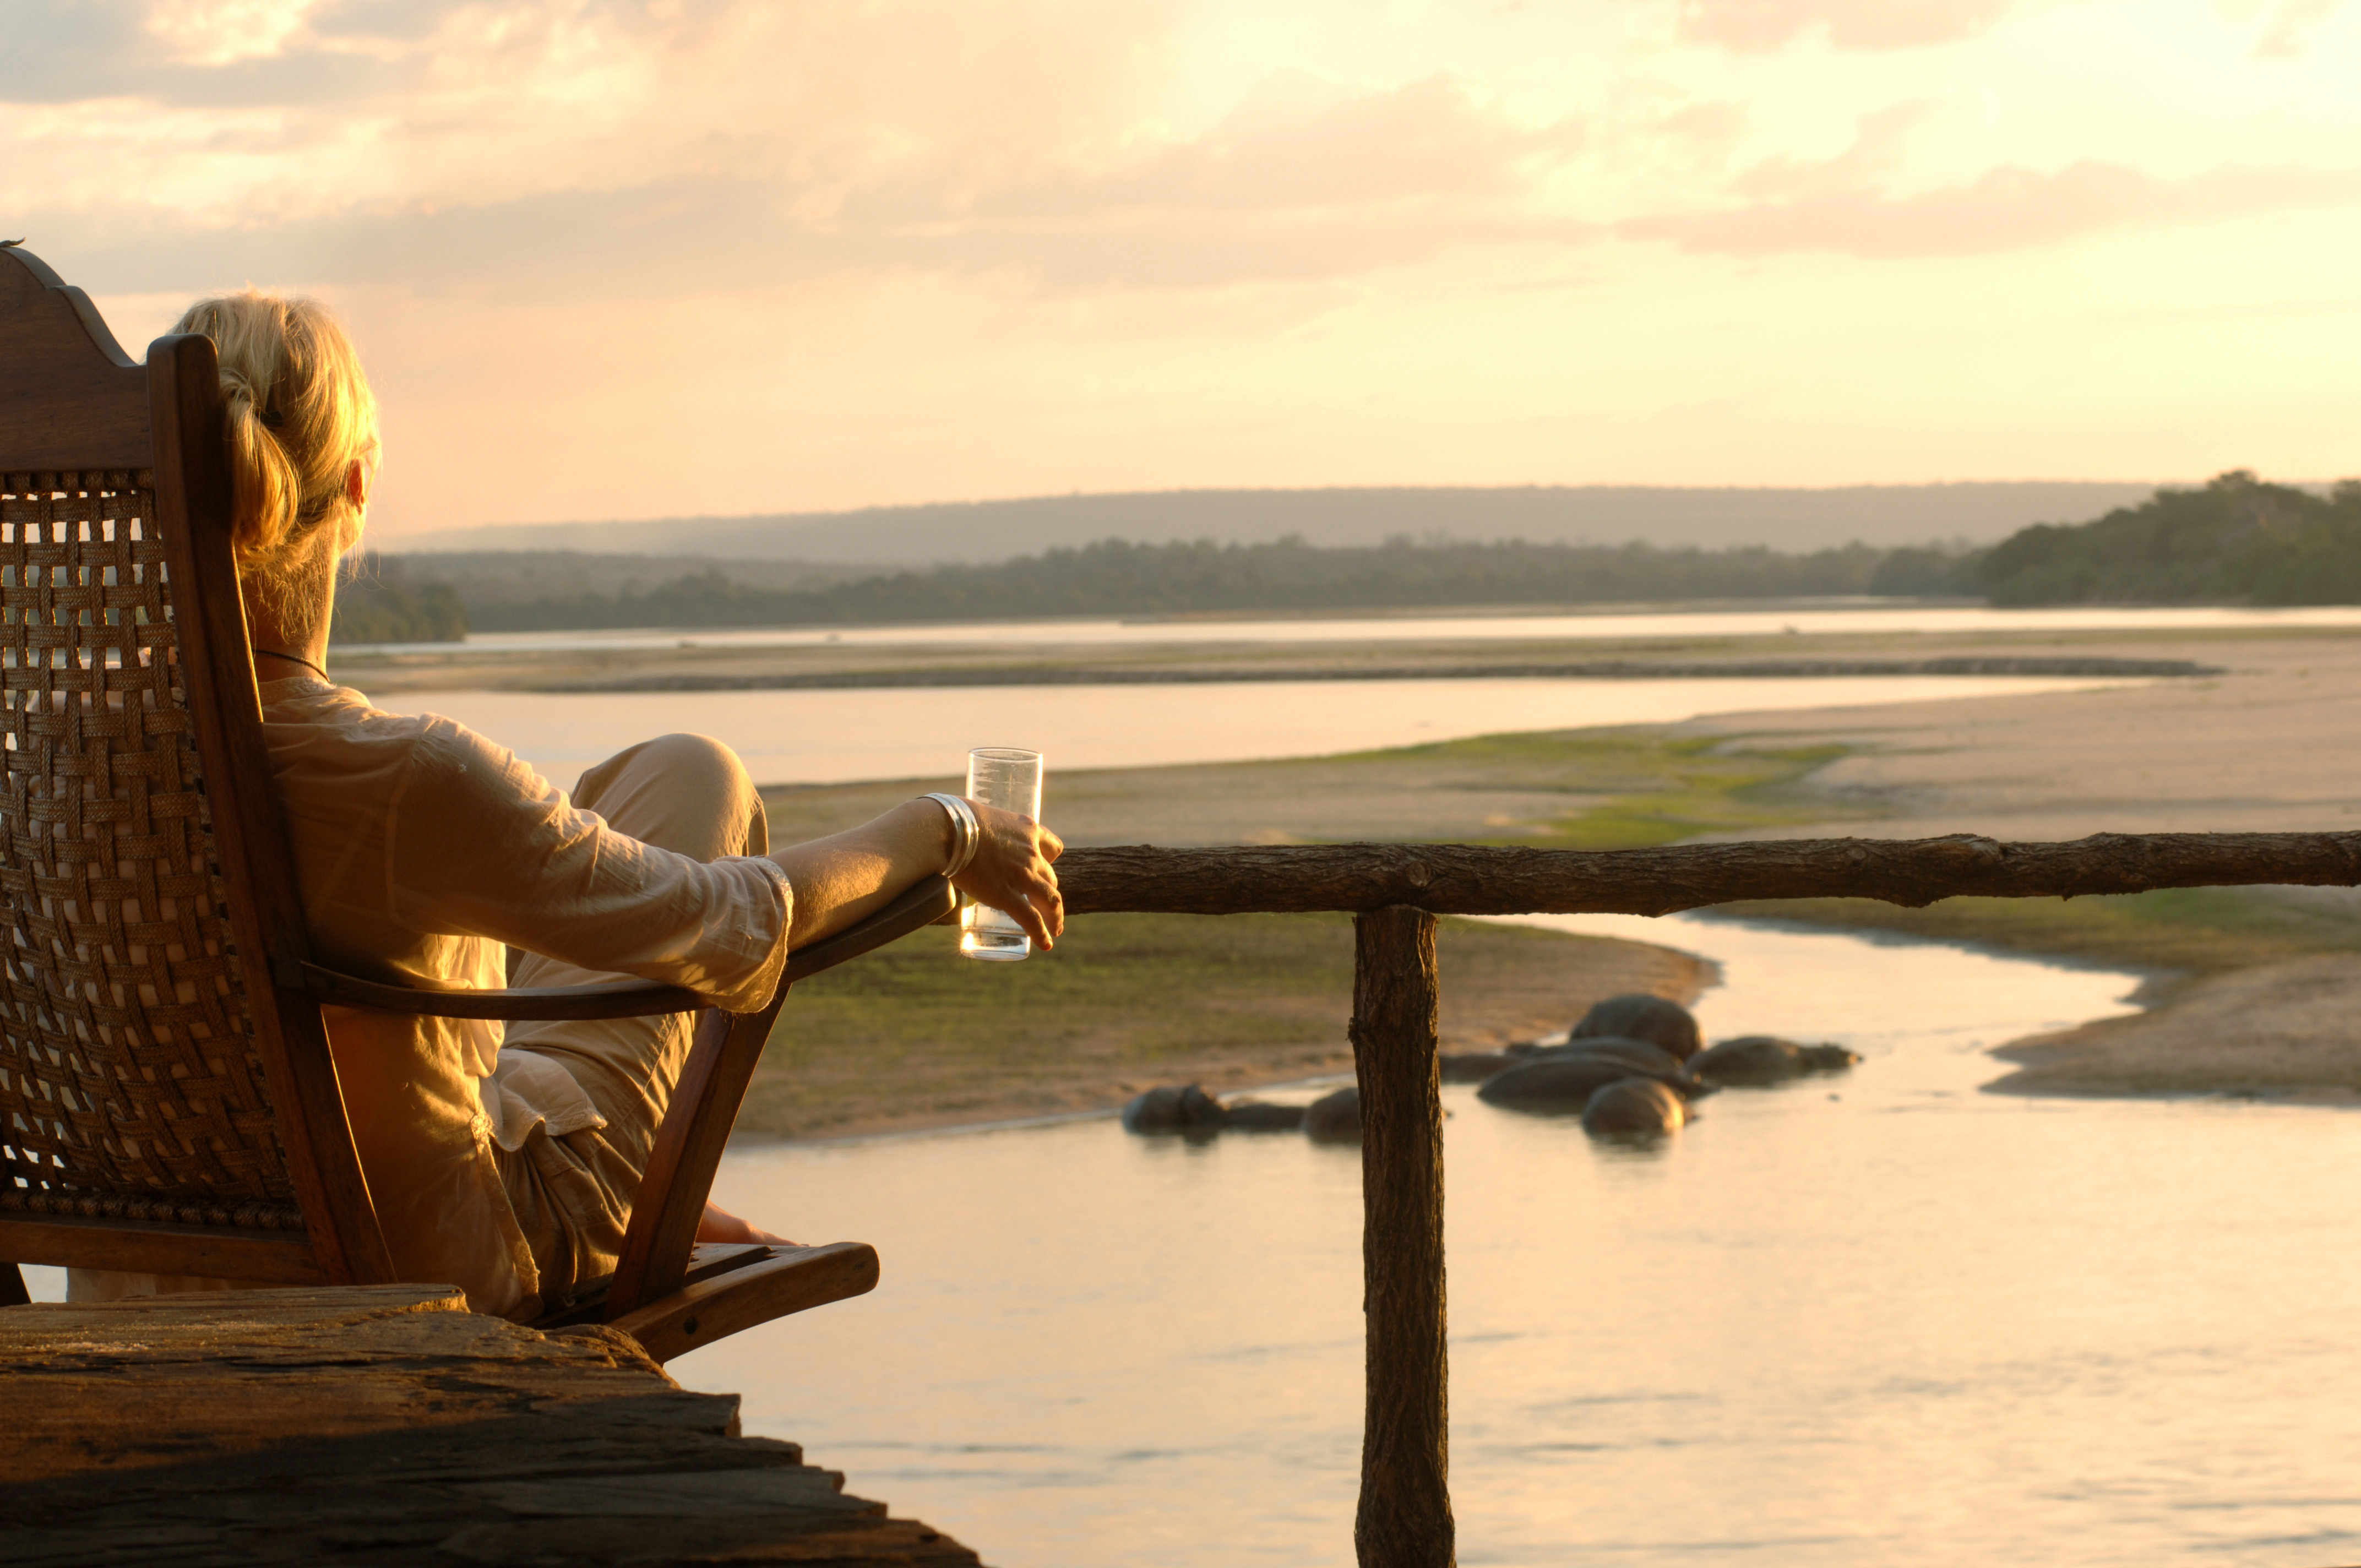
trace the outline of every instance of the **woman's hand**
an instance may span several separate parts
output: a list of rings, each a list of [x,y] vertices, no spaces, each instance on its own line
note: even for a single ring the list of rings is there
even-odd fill
[[[1052,863],[1062,854],[1062,841],[1056,833],[1026,816],[972,802],[983,834],[974,858],[954,881],[954,885],[979,904],[1008,914],[1047,951],[1063,929],[1063,904]]]
[[[752,1244],[793,1246],[800,1245],[760,1228],[708,1200],[694,1239],[699,1243]]]

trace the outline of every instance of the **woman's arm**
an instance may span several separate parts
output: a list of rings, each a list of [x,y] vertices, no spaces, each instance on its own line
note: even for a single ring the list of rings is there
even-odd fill
[[[920,798],[904,804],[857,828],[775,850],[768,857],[785,870],[795,894],[787,946],[799,949],[856,923],[928,875],[940,872],[950,862],[954,839],[950,814],[934,800]],[[1047,950],[1063,930],[1063,909],[1052,863],[1063,850],[1058,835],[1024,816],[974,804],[983,836],[974,857],[954,884],[979,903],[1009,914]]]

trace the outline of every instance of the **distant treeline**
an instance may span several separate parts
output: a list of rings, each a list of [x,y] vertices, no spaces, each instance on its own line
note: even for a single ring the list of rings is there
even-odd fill
[[[784,626],[1234,611],[1344,610],[1860,596],[1985,598],[2007,607],[2075,603],[2361,604],[2361,481],[2345,481],[2325,498],[2236,470],[2195,489],[2169,489],[2084,525],[2036,525],[1985,551],[1850,546],[1795,554],[1764,548],[1701,549],[1395,539],[1378,546],[1316,547],[1298,538],[1255,544],[1103,543],[986,565],[841,577],[846,569],[799,564],[702,564],[682,559],[517,554],[419,557],[415,574],[402,557],[377,558],[340,591],[334,636],[340,641],[449,641],[467,631]],[[527,598],[536,580],[558,589]]]
[[[1960,576],[1970,558],[1933,548],[1883,550],[1859,545],[1795,555],[1761,548],[1716,551],[1543,544],[1392,542],[1380,546],[1322,548],[1291,540],[1258,544],[1104,543],[982,566],[959,565],[888,575],[805,591],[755,588],[719,570],[686,575],[642,591],[473,606],[471,624],[482,630],[832,624],[1251,610],[1343,609],[1724,598],[1974,593],[1973,582]]]
[[[2093,603],[2309,605],[2361,603],[2361,480],[2342,481],[2326,498],[2290,487],[2263,482],[2248,470],[2224,474],[2200,489],[2163,489],[2140,506],[2120,509],[2082,526],[2036,525],[1993,547],[1981,563],[1980,584],[1993,603],[2007,606]]]
[[[366,556],[354,575],[338,585],[331,630],[332,641],[357,643],[451,641],[463,640],[470,629],[469,618],[458,590],[447,582],[410,583],[399,562]]]

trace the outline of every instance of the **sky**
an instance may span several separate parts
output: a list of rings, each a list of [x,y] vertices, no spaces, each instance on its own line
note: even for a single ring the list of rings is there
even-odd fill
[[[1423,6],[1382,0],[0,0],[0,226],[92,294],[135,356],[196,295],[252,283],[324,298],[354,331],[383,402],[387,459],[370,523],[379,538],[478,523],[763,512],[1082,491],[1385,484],[1825,485],[1988,478],[2198,478],[2235,466],[2309,480],[2361,471],[2361,0],[1528,0]]]

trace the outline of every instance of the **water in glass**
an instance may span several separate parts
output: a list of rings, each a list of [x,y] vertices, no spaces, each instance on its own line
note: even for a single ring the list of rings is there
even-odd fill
[[[1022,749],[988,747],[970,751],[966,795],[975,802],[1039,819],[1043,765],[1040,752]],[[961,951],[966,958],[994,961],[1019,961],[1030,954],[1030,938],[1015,920],[1004,913],[972,903],[962,909]]]

